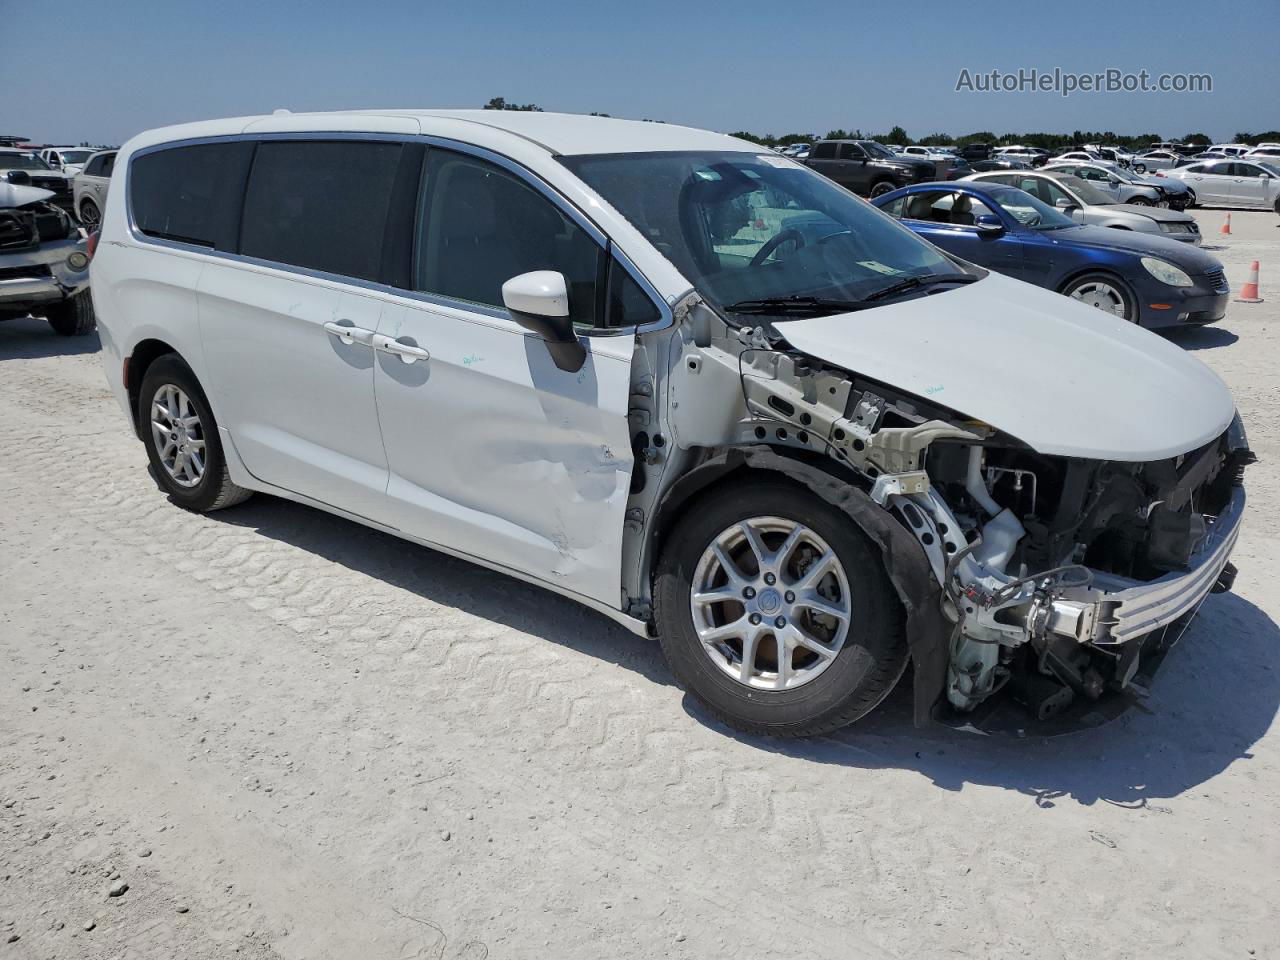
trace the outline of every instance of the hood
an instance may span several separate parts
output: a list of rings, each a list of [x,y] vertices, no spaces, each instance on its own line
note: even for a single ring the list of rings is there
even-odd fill
[[[34,170],[22,169],[21,172],[25,173],[32,179],[61,180],[68,181],[72,179],[71,175],[67,174],[60,170],[46,169],[40,169]],[[4,165],[2,158],[0,158],[0,177],[15,168],[9,168]]]
[[[901,155],[891,158],[875,158],[878,162],[903,167],[926,170],[932,173],[936,168],[935,161],[915,156]]]
[[[0,208],[16,208],[55,196],[53,192],[45,189],[24,185],[13,184],[0,180]]]
[[[1189,192],[1189,186],[1178,178],[1168,177],[1163,178],[1152,176],[1145,176],[1141,178],[1143,184],[1157,187],[1169,193],[1180,194]]]
[[[1223,269],[1221,261],[1201,249],[1159,234],[1092,225],[1085,225],[1047,232],[1043,235],[1058,243],[1082,245],[1118,250],[1141,256],[1151,256],[1169,261],[1194,277]],[[1174,217],[1151,217],[1154,220],[1191,221],[1190,214],[1169,211]],[[1097,209],[1113,210],[1123,209],[1147,212],[1158,208],[1118,206]]]
[[[1167,222],[1184,222],[1193,219],[1189,213],[1160,207],[1128,204],[1107,205],[1104,210],[1113,211],[1119,210],[1127,213],[1140,215],[1156,221]]]
[[[977,283],[864,311],[775,323],[775,327],[797,350],[991,424],[1044,454],[1135,462],[1159,460],[1188,452],[1222,434],[1236,411],[1228,388],[1211,370],[1178,346],[1135,325],[1055,293],[993,273]]]

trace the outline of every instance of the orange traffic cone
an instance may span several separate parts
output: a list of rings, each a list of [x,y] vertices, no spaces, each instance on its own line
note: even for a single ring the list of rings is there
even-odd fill
[[[1220,235],[1226,236],[1231,235],[1231,215],[1228,213],[1225,221],[1220,231]]]
[[[1237,302],[1254,303],[1262,302],[1263,298],[1259,297],[1259,261],[1254,261],[1251,266],[1249,279],[1242,287],[1240,297],[1236,298]]]

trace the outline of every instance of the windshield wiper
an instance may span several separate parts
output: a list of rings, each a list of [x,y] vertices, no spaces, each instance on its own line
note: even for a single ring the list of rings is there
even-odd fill
[[[865,297],[864,303],[878,300],[917,288],[943,283],[956,283],[965,284],[975,282],[980,278],[968,274],[959,273],[953,274],[922,276],[913,276],[892,284]]]
[[[793,295],[794,296],[742,300],[724,308],[729,312],[747,315],[782,315],[813,316],[830,313],[851,311],[865,308],[865,302],[858,300],[849,300],[809,296]]]

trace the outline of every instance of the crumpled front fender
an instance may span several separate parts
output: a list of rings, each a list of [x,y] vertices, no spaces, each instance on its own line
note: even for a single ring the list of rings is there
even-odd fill
[[[765,444],[729,448],[703,462],[677,481],[664,495],[658,507],[654,528],[656,536],[663,536],[684,503],[699,492],[739,471],[776,473],[797,482],[846,514],[880,550],[885,566],[906,615],[906,634],[914,669],[914,720],[921,727],[930,719],[932,709],[943,689],[946,676],[949,628],[941,610],[941,591],[921,545],[886,511],[875,503],[850,477],[834,473],[819,464],[788,456]]]

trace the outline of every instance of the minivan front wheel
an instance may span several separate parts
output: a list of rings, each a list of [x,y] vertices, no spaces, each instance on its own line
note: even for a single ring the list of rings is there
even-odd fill
[[[678,681],[726,724],[747,732],[785,736],[815,735],[833,730],[861,718],[888,694],[905,668],[907,651],[901,628],[901,610],[877,552],[848,516],[805,490],[789,484],[768,481],[713,491],[685,515],[663,552],[655,584],[656,616],[663,652]]]
[[[233,483],[228,472],[215,420],[204,394],[190,368],[173,353],[159,358],[147,368],[139,393],[137,414],[150,465],[150,471],[158,486],[178,505],[197,512],[206,512],[234,505],[249,497],[251,492]]]

